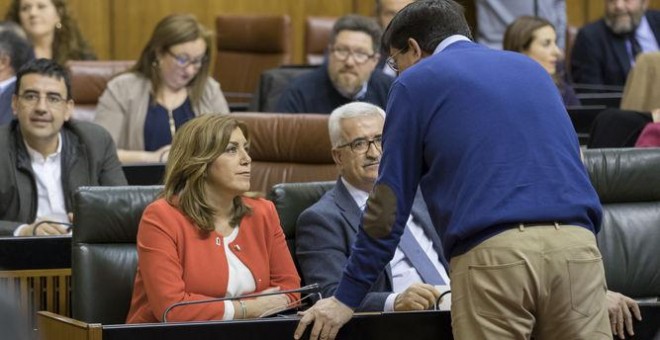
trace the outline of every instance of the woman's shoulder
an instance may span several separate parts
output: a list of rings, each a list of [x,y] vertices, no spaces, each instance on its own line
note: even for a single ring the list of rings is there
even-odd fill
[[[274,205],[271,201],[264,198],[258,197],[251,197],[243,196],[242,198],[244,203],[252,210],[252,215],[259,216],[268,215],[272,213],[276,213]]]
[[[129,85],[131,89],[136,86],[142,86],[146,83],[150,83],[148,79],[142,75],[136,72],[124,72],[126,73],[121,73],[113,77],[108,83],[108,87],[112,87],[110,86],[125,88]]]

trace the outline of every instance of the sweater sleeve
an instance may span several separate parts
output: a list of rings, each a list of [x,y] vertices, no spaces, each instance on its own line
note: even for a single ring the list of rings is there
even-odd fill
[[[182,227],[174,215],[173,208],[162,199],[147,207],[140,222],[137,239],[138,265],[149,305],[156,318],[162,322],[163,314],[170,306],[176,303],[210,299],[215,297],[192,293],[186,290],[186,283],[183,279],[183,270],[182,261],[179,257],[178,247],[185,247],[184,240],[178,238],[176,228]],[[167,315],[167,321],[221,320],[224,314],[225,307],[223,302],[215,302],[181,306],[170,309]]]

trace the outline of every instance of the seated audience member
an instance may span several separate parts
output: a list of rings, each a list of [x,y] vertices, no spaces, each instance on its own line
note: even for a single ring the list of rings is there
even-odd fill
[[[34,55],[39,58],[53,59],[62,66],[69,60],[94,60],[96,56],[82,34],[75,19],[70,14],[65,0],[12,0],[4,19],[18,23],[23,27],[34,47]]]
[[[621,109],[608,109],[600,113],[596,118],[592,126],[588,148],[627,147],[640,146],[645,147],[658,146],[655,137],[660,121],[660,97],[657,90],[660,86],[660,52],[644,53],[638,57],[635,68],[634,67],[628,75],[621,103]]]
[[[503,44],[504,51],[506,50],[523,53],[539,63],[552,77],[559,90],[565,105],[580,105],[580,102],[575,93],[572,87],[563,80],[563,75],[558,72],[557,65],[562,55],[560,48],[557,45],[557,34],[552,24],[545,19],[539,17],[527,16],[522,16],[513,21],[507,28],[504,35]]]
[[[350,103],[333,110],[328,122],[334,160],[341,174],[335,187],[324,195],[318,202],[303,212],[298,220],[296,239],[296,252],[303,276],[306,282],[319,284],[323,298],[334,294],[357,233],[364,205],[377,177],[380,158],[384,113],[382,109],[369,103]],[[378,279],[358,309],[362,311],[384,311],[423,310],[433,306],[440,294],[434,285],[449,285],[449,279],[445,269],[446,263],[442,255],[441,243],[433,227],[424,202],[420,194],[415,201],[402,241],[385,272]]]
[[[576,38],[571,54],[571,72],[574,83],[614,85],[623,86],[626,80],[627,74],[634,65],[637,54],[655,51],[659,51],[660,37],[660,11],[647,10],[648,0],[605,0],[605,14],[604,18],[581,28]]]
[[[376,18],[380,26],[383,30],[387,27],[394,16],[403,8],[416,0],[376,0],[375,9]],[[383,71],[387,75],[394,77],[396,76],[396,71],[391,68],[386,62],[387,58],[387,54],[381,54],[378,64],[376,68]]]
[[[130,309],[127,319],[128,323],[162,322],[166,310],[177,303],[224,297],[237,297],[245,294],[274,292],[299,288],[300,281],[287,246],[277,213],[272,203],[264,199],[246,197],[250,184],[251,159],[249,155],[249,136],[246,126],[229,115],[203,115],[188,122],[176,133],[166,167],[165,186],[162,197],[145,208],[139,227],[137,238],[138,266]],[[229,301],[184,305],[171,308],[166,317],[169,321],[224,320],[256,318],[284,308],[297,299],[299,294],[277,295]]]
[[[172,137],[179,127],[192,118],[205,112],[222,113],[229,113],[229,108],[218,83],[209,76],[212,46],[212,33],[204,28],[193,15],[170,15],[159,22],[136,64],[127,72],[112,79],[99,100],[94,121],[108,130],[117,145],[119,158],[122,163],[153,163],[166,161]]]
[[[81,186],[107,186],[127,184],[116,154],[115,146],[107,132],[95,124],[70,120],[74,104],[71,97],[69,76],[63,67],[49,59],[36,59],[24,65],[17,74],[15,94],[12,105],[16,119],[0,128],[0,150],[3,154],[0,164],[0,234],[20,236],[41,235],[58,235],[67,233],[67,227],[61,223],[70,223],[74,191]]]
[[[13,117],[11,105],[15,87],[16,73],[24,63],[34,58],[32,47],[19,26],[11,22],[4,22],[0,24],[0,125],[9,123]]]
[[[477,25],[475,34],[477,42],[495,49],[502,49],[503,45],[503,38],[506,28],[517,18],[521,16],[539,16],[547,19],[557,31],[558,46],[562,49],[565,47],[565,32],[567,23],[566,0],[545,0],[523,1],[497,0],[473,0],[475,3]]]
[[[357,15],[347,15],[337,20],[330,35],[327,60],[321,67],[307,74],[297,77],[293,82],[282,94],[276,107],[276,112],[293,113],[329,113],[338,106],[355,101],[364,101],[380,106],[385,106],[389,89],[393,79],[381,72],[374,72],[381,54],[379,54],[381,30],[376,22],[372,19]]]

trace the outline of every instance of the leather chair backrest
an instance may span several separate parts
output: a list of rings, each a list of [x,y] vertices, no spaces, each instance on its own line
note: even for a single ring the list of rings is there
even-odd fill
[[[75,226],[72,238],[72,309],[74,318],[89,323],[116,324],[124,323],[129,309],[137,264],[136,238],[139,222],[146,206],[154,200],[162,189],[162,186],[127,186],[123,187],[80,187],[74,198],[74,220]]]
[[[292,66],[283,66],[263,72],[260,78],[258,88],[255,94],[252,98],[250,105],[249,110],[255,112],[276,112],[276,107],[282,93],[290,84],[295,78],[313,70],[318,66],[300,65],[294,65]]]
[[[617,291],[634,298],[653,297],[660,297],[660,257],[657,252],[660,241],[660,149],[631,149],[594,149],[584,151],[584,158],[592,183],[599,195],[603,208],[603,222],[597,238],[603,258],[608,286],[610,290]]]
[[[336,17],[324,17],[310,16],[306,18],[305,25],[305,51],[306,63],[312,65],[319,65],[323,63],[326,49],[329,43],[330,34],[335,23],[338,18]]]
[[[266,194],[271,191],[272,186],[279,183],[321,181],[333,180],[337,178],[338,172],[331,155],[331,147],[327,125],[329,116],[321,114],[279,114],[257,113],[233,113],[236,118],[246,123],[249,133],[251,147],[250,154],[252,159],[251,190]]]
[[[230,103],[241,102],[248,103],[251,95],[255,92],[261,73],[268,69],[291,63],[290,18],[286,15],[221,15],[216,18],[216,45],[217,51],[214,77],[220,82],[222,90]]]
[[[71,77],[72,96],[75,103],[74,109],[73,118],[78,120],[93,121],[96,107],[99,98],[106,88],[107,82],[117,74],[125,71],[133,65],[136,61],[124,60],[117,61],[69,61],[67,64]]]
[[[270,192],[268,197],[274,204],[278,213],[288,246],[299,273],[302,274],[298,265],[295,250],[295,239],[297,223],[298,218],[301,213],[320,199],[326,192],[334,187],[336,181],[325,181],[323,182],[291,183],[284,183],[275,185]]]

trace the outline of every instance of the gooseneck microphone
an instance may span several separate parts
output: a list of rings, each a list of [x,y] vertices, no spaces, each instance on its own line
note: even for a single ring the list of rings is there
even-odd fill
[[[265,293],[255,293],[238,296],[227,297],[207,299],[201,300],[187,301],[183,301],[175,303],[166,308],[163,313],[162,322],[165,323],[167,322],[167,316],[169,312],[173,309],[177,307],[191,305],[210,303],[216,302],[229,301],[234,301],[242,299],[251,298],[256,298],[260,297],[284,294],[297,293],[311,293],[318,292],[320,287],[318,283],[314,283],[295,289],[286,290],[282,291],[277,291]]]

